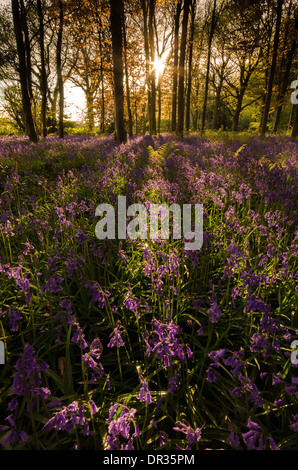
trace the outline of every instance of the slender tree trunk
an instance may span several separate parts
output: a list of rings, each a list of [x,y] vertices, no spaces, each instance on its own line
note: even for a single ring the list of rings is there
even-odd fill
[[[208,40],[207,63],[206,72],[205,85],[204,98],[202,112],[201,128],[201,132],[203,133],[205,129],[206,114],[207,108],[208,95],[209,83],[210,65],[211,59],[211,51],[213,38],[216,24],[216,10],[217,0],[214,0],[213,7],[211,25],[211,27]]]
[[[161,118],[161,84],[161,76],[159,76],[158,80],[158,84],[157,88],[158,92],[158,134],[160,134]]]
[[[94,119],[94,97],[92,92],[90,89],[90,87],[88,87],[85,92],[87,108],[87,116],[88,130],[91,134],[94,130],[94,124],[95,126]]]
[[[293,60],[296,47],[296,41],[294,41],[288,58],[285,72],[283,80],[281,86],[281,90],[279,90],[278,99],[277,98],[279,104],[276,110],[275,119],[274,121],[273,132],[276,133],[280,120],[281,113],[284,101],[285,95],[287,90],[289,77],[290,75],[291,65]]]
[[[129,134],[130,138],[133,134],[132,114],[131,110],[130,99],[129,78],[128,72],[127,57],[127,47],[126,34],[125,21],[125,17],[124,13],[122,18],[123,28],[123,33],[124,53],[124,59],[125,73],[126,93],[127,108],[128,114],[128,118]]]
[[[21,16],[22,28],[24,35],[25,54],[26,58],[27,78],[29,95],[32,103],[33,105],[33,98],[32,79],[32,75],[31,52],[31,48],[29,34],[27,19],[27,14],[25,6],[23,0],[20,0],[21,12]]]
[[[269,115],[270,106],[271,102],[273,85],[276,67],[279,42],[280,34],[282,11],[284,0],[277,0],[276,23],[276,27],[274,37],[273,53],[271,65],[270,70],[268,85],[266,94],[264,110],[261,129],[261,134],[264,135],[266,134],[268,117]]]
[[[63,35],[64,17],[64,13],[63,0],[59,0],[59,24],[58,33],[56,61],[57,65],[57,75],[59,91],[59,137],[62,138],[64,137],[64,88],[62,72],[62,45]]]
[[[100,63],[101,83],[101,132],[104,133],[105,131],[105,106],[104,85],[104,75],[103,60],[102,39],[101,34],[102,36],[102,24],[100,18],[98,18],[99,23],[98,30],[99,47],[100,53]]]
[[[40,34],[39,38],[40,42],[41,69],[41,90],[42,96],[41,113],[42,129],[43,137],[46,137],[47,133],[47,76],[45,62],[44,34],[44,27],[43,14],[41,0],[37,0],[37,7],[39,19],[39,24]]]
[[[149,131],[151,134],[151,118],[150,120],[151,112],[151,103],[150,80],[150,53],[149,49],[148,30],[148,21],[147,6],[145,0],[141,0],[141,6],[143,14],[143,19],[144,41],[144,47],[146,63],[146,75],[147,95],[147,99],[148,103],[147,108],[147,117],[149,124]],[[144,134],[146,131],[146,122],[145,120],[144,127]]]
[[[282,109],[284,100],[288,85],[292,63],[295,55],[297,44],[296,36],[294,36],[293,42],[287,58],[286,68],[280,90],[279,91],[277,100],[279,104],[276,110],[275,118],[274,123],[273,132],[276,134],[279,123]],[[295,25],[294,34],[297,35],[298,27],[298,16],[295,19]]]
[[[219,128],[218,118],[219,114],[219,110],[221,97],[221,93],[224,79],[223,78],[221,75],[219,84],[216,90],[216,96],[214,110],[213,114],[212,129],[214,130]]]
[[[187,88],[186,109],[186,118],[185,127],[187,132],[189,132],[190,124],[190,103],[192,83],[192,58],[193,50],[194,30],[194,26],[196,7],[196,0],[192,0],[191,7],[191,21],[190,40],[189,49],[188,72]]]
[[[23,109],[25,117],[26,126],[27,132],[29,139],[33,142],[37,142],[38,140],[32,113],[32,107],[28,85],[28,77],[25,48],[23,40],[22,27],[22,19],[20,13],[20,8],[18,0],[12,0],[12,8],[14,27],[14,31],[16,39],[19,64],[19,73],[21,86]]]
[[[150,130],[151,135],[156,135],[156,72],[152,64],[152,69],[150,76],[151,92],[151,101]],[[154,34],[153,27],[155,12],[155,0],[149,0],[149,25],[148,23],[150,52],[151,64],[155,63],[155,55]]]
[[[181,9],[181,0],[178,0],[176,8],[175,18],[174,37],[174,55],[173,76],[172,99],[172,127],[171,125],[172,132],[176,132],[177,120],[177,97],[178,75],[178,62],[179,58],[178,54],[179,42],[179,29]]]
[[[115,114],[115,136],[117,141],[124,142],[127,140],[127,135],[124,123],[124,102],[123,79],[123,75],[122,36],[122,26],[123,4],[123,0],[110,0],[110,19],[112,39],[113,70],[114,88]]]
[[[189,10],[191,0],[184,0],[184,8],[182,24],[182,32],[180,46],[179,71],[178,69],[178,110],[177,133],[179,136],[183,136],[184,122],[184,86],[185,64],[186,41],[187,39],[187,26],[188,22]]]
[[[243,92],[240,92],[238,96],[237,103],[235,111],[233,118],[233,123],[232,130],[233,132],[237,132],[238,130],[239,120],[242,108],[242,105],[244,94]]]

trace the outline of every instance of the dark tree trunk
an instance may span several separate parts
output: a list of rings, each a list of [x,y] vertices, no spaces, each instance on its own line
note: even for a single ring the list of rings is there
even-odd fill
[[[174,35],[174,55],[173,76],[172,99],[172,127],[171,125],[172,132],[176,132],[177,121],[177,97],[178,75],[178,62],[179,56],[178,58],[179,36],[179,29],[181,9],[181,0],[178,0],[176,8],[175,20]]]
[[[101,83],[101,132],[104,133],[105,131],[105,105],[104,84],[104,73],[103,60],[102,39],[102,25],[100,17],[97,17],[99,22],[98,29],[99,51],[100,49],[100,63]]]
[[[37,142],[38,140],[32,113],[32,105],[28,85],[28,75],[26,59],[25,46],[23,41],[22,22],[22,18],[20,12],[20,6],[18,0],[12,0],[12,8],[14,27],[14,31],[16,39],[17,49],[19,64],[19,73],[21,86],[23,109],[25,117],[27,133],[29,138],[32,142]]]
[[[216,90],[216,96],[214,109],[213,114],[212,129],[214,130],[219,128],[219,110],[221,99],[221,93],[223,85],[223,81],[224,81],[223,75],[221,75],[219,84]]]
[[[63,1],[61,0],[59,2],[59,26],[58,30],[57,53],[57,74],[59,93],[59,137],[62,138],[64,137],[64,88],[62,72],[62,44],[63,36],[64,14]]]
[[[26,61],[27,75],[28,89],[29,95],[33,106],[33,96],[32,79],[32,75],[31,52],[31,48],[27,19],[27,14],[25,6],[23,0],[20,0],[21,14],[21,18],[22,28],[24,35],[24,41]]]
[[[150,76],[151,90],[150,123],[150,131],[151,135],[156,135],[156,78],[156,74],[153,66]],[[155,12],[155,0],[149,0],[149,25],[148,23],[150,52],[151,64],[155,64],[155,55],[154,34],[153,27]]]
[[[189,49],[188,72],[188,77],[186,105],[186,116],[185,127],[187,132],[189,132],[190,124],[190,100],[191,96],[192,78],[192,59],[193,47],[194,31],[194,27],[196,4],[196,0],[192,0],[191,9],[191,21],[190,40]]]
[[[133,134],[132,113],[131,110],[130,98],[129,79],[128,73],[127,56],[127,49],[126,34],[125,21],[125,17],[124,13],[122,18],[123,24],[123,32],[124,52],[124,59],[125,73],[126,93],[127,110],[128,114],[128,118],[129,136],[131,137]]]
[[[179,68],[178,73],[178,110],[177,131],[177,135],[182,136],[183,135],[184,123],[184,86],[185,64],[185,53],[186,49],[187,29],[189,10],[191,0],[184,0],[184,8],[182,24],[182,32],[180,46]]]
[[[297,40],[296,40],[298,29],[298,16],[296,15],[295,19],[294,36],[291,48],[288,54],[286,61],[286,66],[282,81],[281,82],[280,87],[278,92],[278,96],[277,100],[278,104],[276,111],[273,129],[273,132],[276,134],[279,123],[284,100],[288,86],[291,68],[295,54],[297,45]]]
[[[143,19],[144,41],[144,47],[146,63],[146,74],[147,94],[147,98],[148,104],[147,109],[147,113],[149,124],[149,129],[151,132],[151,123],[150,119],[151,113],[151,104],[150,81],[150,74],[149,70],[150,58],[149,44],[148,35],[148,21],[147,6],[145,0],[141,0],[141,4],[143,15]],[[146,121],[144,121],[144,134],[146,131]]]
[[[117,141],[124,142],[127,140],[127,135],[124,123],[124,102],[123,79],[123,60],[122,51],[123,53],[122,44],[122,26],[123,4],[123,0],[110,0],[110,20],[112,39],[113,70],[114,88],[115,114],[115,136]]]
[[[41,67],[41,90],[42,98],[41,113],[42,129],[43,137],[46,137],[47,133],[47,76],[45,62],[44,34],[44,27],[43,14],[41,0],[37,0],[37,5],[39,20],[39,37],[40,45]]]
[[[265,101],[264,112],[262,117],[261,134],[265,135],[267,128],[267,124],[272,96],[272,92],[277,60],[277,56],[279,43],[282,11],[284,0],[277,0],[276,23],[276,27],[274,37],[273,53],[272,58],[269,77],[268,84]]]
[[[216,10],[217,0],[214,0],[213,7],[211,23],[210,31],[208,40],[207,61],[206,74],[205,85],[204,98],[202,112],[201,128],[201,132],[204,132],[205,128],[206,115],[207,107],[208,96],[209,82],[210,67],[211,57],[211,52],[212,42],[215,30],[216,24]]]

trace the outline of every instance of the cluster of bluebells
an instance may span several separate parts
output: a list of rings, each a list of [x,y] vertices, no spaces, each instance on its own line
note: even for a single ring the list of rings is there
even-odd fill
[[[1,442],[2,446],[5,447],[11,444],[15,444],[17,443],[21,444],[27,441],[28,439],[28,435],[23,431],[18,431],[16,428],[16,424],[13,418],[12,413],[5,418],[5,421],[9,422],[8,423],[8,425],[1,425],[0,427],[0,431],[6,434],[4,438]]]
[[[181,432],[184,434],[187,441],[187,445],[186,445],[185,449],[184,449],[177,445],[177,449],[180,450],[190,450],[200,441],[202,428],[193,429],[188,423],[184,423],[181,421],[177,421],[174,426],[173,429],[174,431]]]
[[[248,431],[242,434],[242,437],[246,445],[248,450],[266,450],[266,441],[268,441],[271,449],[274,450],[279,450],[275,442],[272,438],[265,436],[265,433],[261,426],[249,418],[246,424]]]
[[[217,370],[220,365],[220,360],[222,359],[224,365],[230,368],[231,375],[240,382],[239,386],[231,390],[230,389],[230,394],[239,398],[243,397],[247,400],[252,402],[259,407],[263,407],[263,401],[260,393],[256,385],[249,376],[246,375],[247,364],[244,360],[244,351],[240,350],[233,353],[227,357],[223,358],[228,351],[225,348],[217,351],[213,351],[209,353],[209,357],[213,362],[208,366],[206,380],[211,383],[217,382]]]
[[[164,322],[159,321],[155,318],[151,321],[154,328],[152,332],[151,339],[148,330],[143,337],[146,347],[146,356],[154,355],[162,363],[164,368],[169,368],[173,362],[173,359],[177,359],[182,363],[186,363],[186,357],[191,358],[193,354],[189,346],[182,343],[179,335],[182,331],[181,327],[166,319]]]
[[[7,408],[10,413],[5,419],[9,424],[0,426],[0,430],[7,433],[2,441],[2,445],[6,446],[10,444],[22,443],[28,440],[28,435],[23,431],[18,431],[13,415],[18,407],[18,398],[25,397],[28,399],[27,406],[27,410],[36,408],[38,398],[39,399],[46,400],[51,394],[50,390],[46,387],[42,386],[42,381],[41,374],[49,368],[47,363],[38,359],[32,345],[26,344],[22,353],[16,362],[15,367],[16,372],[13,379],[12,389],[12,393],[14,396],[9,402]]]
[[[163,323],[154,318],[152,322],[154,329],[150,338],[149,332],[145,330],[145,334],[143,337],[146,347],[146,356],[154,356],[161,362],[163,369],[173,369],[171,377],[169,377],[169,385],[168,392],[172,394],[177,390],[178,386],[179,376],[178,369],[180,364],[186,364],[186,357],[190,359],[194,356],[188,344],[184,345],[181,341],[180,334],[182,330],[181,326],[176,325],[169,319],[165,319]]]
[[[48,364],[44,361],[40,361],[36,356],[36,354],[33,348],[30,344],[26,344],[23,352],[16,362],[15,367],[17,372],[14,376],[12,390],[14,395],[19,396],[26,396],[31,399],[39,397],[46,399],[51,393],[49,389],[42,386],[41,373],[49,368]]]
[[[147,405],[148,404],[152,403],[152,397],[150,392],[146,381],[142,375],[138,377],[141,385],[140,391],[138,397],[138,398],[140,401],[144,401]]]
[[[104,372],[104,368],[99,360],[101,356],[101,346],[99,338],[95,338],[92,342],[90,346],[89,352],[83,353],[82,360],[87,369],[91,371],[91,375],[90,382],[92,383],[103,377]]]
[[[50,431],[54,429],[58,431],[64,431],[70,433],[75,429],[80,430],[84,436],[92,435],[93,431],[90,430],[89,423],[92,416],[98,412],[98,408],[93,401],[79,405],[78,401],[74,401],[67,406],[62,406],[60,410],[56,412],[52,416],[43,427],[43,431]]]
[[[117,403],[110,407],[109,411],[109,415],[107,419],[108,427],[108,435],[106,439],[106,450],[134,450],[134,438],[140,437],[140,430],[135,418],[136,410],[133,408],[129,409],[126,404],[122,405]]]
[[[61,311],[59,310],[57,314],[53,317],[56,322],[59,322],[59,325],[55,327],[56,338],[56,342],[60,342],[62,337],[63,324],[66,324],[68,326],[72,326],[73,330],[73,335],[71,339],[74,343],[78,343],[82,349],[86,349],[88,345],[85,339],[85,336],[83,332],[81,327],[72,311],[72,307],[70,299],[63,299],[59,301],[59,306],[65,310]]]
[[[110,340],[107,346],[108,347],[110,348],[115,347],[121,347],[125,345],[125,343],[123,340],[122,336],[125,331],[124,327],[122,325],[120,320],[118,320],[114,329],[110,336]]]

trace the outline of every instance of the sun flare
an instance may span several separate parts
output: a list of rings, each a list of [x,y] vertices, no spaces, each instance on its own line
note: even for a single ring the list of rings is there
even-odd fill
[[[153,65],[154,70],[155,70],[157,75],[159,76],[162,75],[165,67],[165,65],[164,61],[160,58],[157,57],[154,62]]]

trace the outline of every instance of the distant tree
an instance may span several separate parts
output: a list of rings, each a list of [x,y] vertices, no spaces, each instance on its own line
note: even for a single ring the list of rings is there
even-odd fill
[[[174,21],[174,43],[173,48],[174,52],[173,73],[172,97],[172,113],[171,122],[172,122],[171,126],[172,132],[176,132],[177,120],[177,98],[178,76],[178,72],[179,50],[178,52],[179,46],[179,35],[180,19],[182,2],[181,0],[177,0],[175,16]]]
[[[26,23],[26,12],[24,8],[21,9],[21,6],[18,0],[12,0],[12,8],[14,29],[17,47],[18,61],[18,68],[20,79],[24,116],[25,116],[26,128],[27,133],[30,140],[35,143],[39,140],[36,131],[32,111],[32,96],[30,71],[30,58],[27,57],[30,53],[30,49],[26,51],[23,38],[24,26]]]
[[[189,11],[191,0],[184,0],[183,10],[182,29],[180,45],[179,63],[178,72],[178,111],[177,130],[177,134],[181,136],[183,135],[184,125],[184,112],[185,80],[185,60],[186,50],[187,32],[187,28],[189,15]]]

